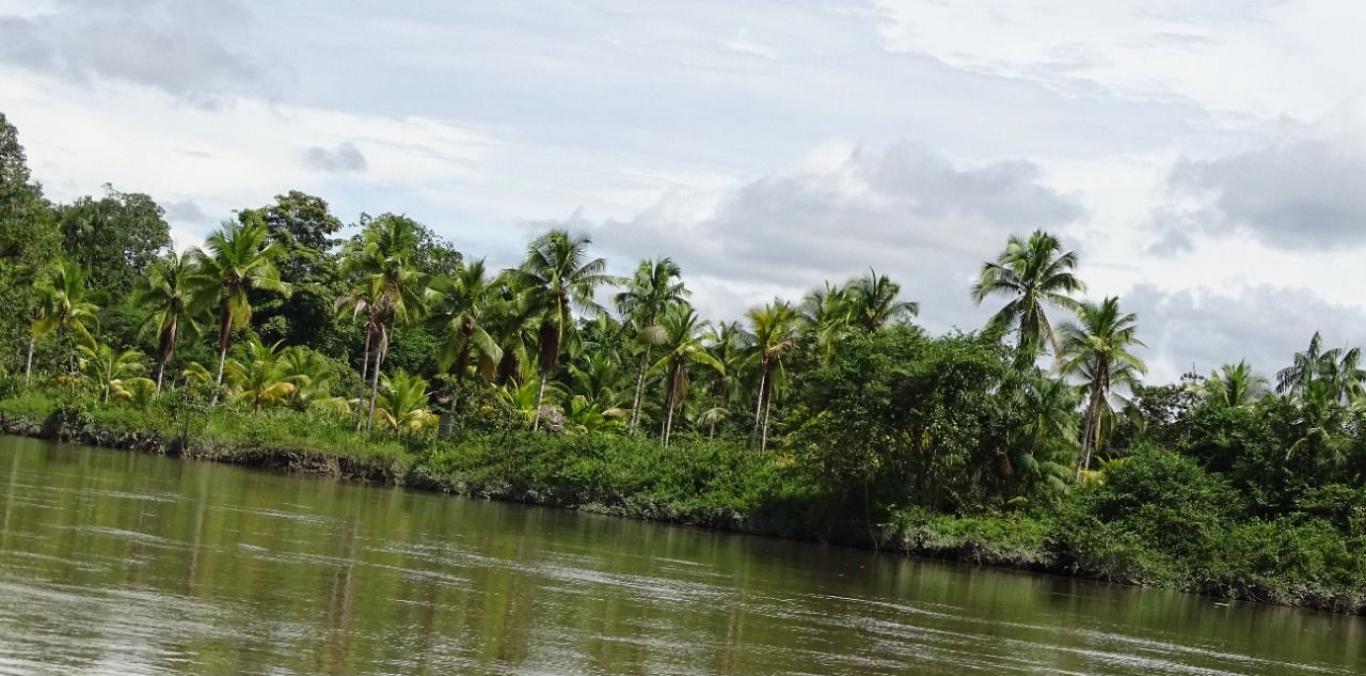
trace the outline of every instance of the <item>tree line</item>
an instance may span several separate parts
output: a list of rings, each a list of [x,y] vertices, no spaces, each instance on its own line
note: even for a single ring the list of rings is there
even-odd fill
[[[996,500],[1053,492],[1094,479],[1141,440],[1170,440],[1172,427],[1197,408],[1246,409],[1271,396],[1295,408],[1303,425],[1283,434],[1287,459],[1302,455],[1348,465],[1366,378],[1357,349],[1325,349],[1319,336],[1270,387],[1243,361],[1171,386],[1145,387],[1136,318],[1113,297],[1088,302],[1077,255],[1046,231],[1010,237],[998,256],[984,263],[969,293],[974,302],[1001,304],[980,332],[930,337],[913,323],[920,310],[891,278],[874,270],[839,284],[826,283],[797,300],[774,299],[729,322],[704,319],[692,304],[680,265],[668,257],[640,261],[629,276],[614,276],[585,235],[554,229],[531,240],[520,265],[496,271],[402,214],[361,215],[351,235],[322,198],[294,191],[262,207],[240,209],[196,250],[173,251],[163,209],[146,195],[116,192],[53,205],[31,179],[14,127],[0,123],[0,293],[12,311],[0,320],[0,335],[9,347],[0,364],[26,387],[66,387],[90,392],[102,402],[145,407],[171,391],[252,414],[276,408],[325,412],[357,428],[446,437],[500,426],[566,434],[600,432],[653,438],[666,448],[677,439],[742,441],[758,451],[794,454],[835,482],[878,475],[894,493],[919,483],[931,503],[962,505],[964,492],[989,491]]]

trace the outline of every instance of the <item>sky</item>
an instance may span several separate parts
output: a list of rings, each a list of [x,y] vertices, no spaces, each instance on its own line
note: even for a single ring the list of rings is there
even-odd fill
[[[404,212],[495,267],[515,264],[531,235],[554,226],[586,233],[619,274],[646,257],[674,256],[704,314],[734,319],[747,307],[875,270],[897,279],[931,331],[976,330],[994,308],[972,304],[968,290],[983,262],[1001,250],[1008,236],[1046,228],[1078,252],[1090,299],[1115,295],[1137,316],[1153,381],[1245,358],[1269,376],[1321,329],[1328,344],[1366,344],[1366,43],[1366,4],[1349,0],[1069,0],[877,0],[626,2],[590,0],[492,1],[0,0],[0,110],[18,127],[35,177],[56,201],[114,188],[151,194],[165,208],[178,246],[193,246],[236,209],[262,205],[291,188],[321,195],[347,223],[365,213]]]

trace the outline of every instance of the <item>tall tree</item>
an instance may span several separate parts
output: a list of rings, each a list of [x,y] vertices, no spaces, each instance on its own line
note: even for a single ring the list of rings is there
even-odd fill
[[[1121,312],[1117,297],[1108,297],[1100,303],[1083,303],[1078,306],[1077,322],[1064,325],[1061,331],[1062,374],[1081,376],[1088,393],[1081,454],[1077,467],[1077,478],[1089,464],[1092,454],[1101,442],[1103,417],[1111,412],[1109,398],[1115,385],[1132,387],[1146,370],[1144,363],[1129,350],[1145,346],[1136,336],[1136,314]]]
[[[416,319],[422,315],[430,278],[412,263],[416,248],[417,223],[404,216],[385,214],[370,222],[359,239],[350,246],[343,258],[343,275],[352,281],[351,290],[342,298],[351,300],[343,303],[363,310],[367,317],[367,324],[374,333],[374,360],[370,367],[370,391],[366,419],[367,428],[373,424],[380,382],[380,371],[387,353],[394,326]]]
[[[281,254],[282,246],[268,241],[269,233],[259,216],[239,223],[227,223],[208,238],[205,249],[198,249],[192,254],[196,263],[191,286],[217,308],[217,344],[219,356],[211,405],[217,405],[220,397],[228,350],[233,332],[250,322],[252,311],[249,290],[258,289],[288,295],[292,287],[281,280],[273,260]]]
[[[708,323],[700,318],[691,306],[677,305],[668,310],[660,319],[665,337],[661,348],[666,352],[651,368],[665,373],[664,386],[664,400],[665,418],[661,430],[662,444],[668,448],[676,409],[687,397],[690,384],[688,369],[689,364],[700,364],[711,367],[719,373],[724,373],[724,365],[707,351],[704,344]]]
[[[530,303],[537,311],[539,322],[537,346],[540,381],[532,427],[539,430],[541,404],[544,398],[545,385],[558,361],[565,338],[574,328],[574,310],[596,315],[604,310],[593,298],[598,287],[617,283],[616,279],[606,273],[606,261],[601,258],[588,258],[587,250],[592,240],[586,236],[572,236],[565,230],[553,230],[533,240],[529,247],[523,264],[511,272],[520,287],[526,291]]]
[[[634,273],[625,283],[625,288],[614,297],[615,305],[630,329],[634,344],[633,348],[638,351],[634,398],[627,429],[634,431],[639,423],[641,398],[647,369],[651,363],[653,347],[663,338],[658,322],[659,317],[671,307],[685,301],[690,294],[681,280],[681,268],[670,258],[641,261]]]
[[[290,344],[308,343],[329,352],[339,352],[346,347],[345,340],[350,337],[342,332],[333,312],[333,300],[344,290],[340,287],[335,250],[340,243],[335,237],[342,227],[342,222],[330,212],[328,203],[321,198],[297,191],[276,195],[274,202],[256,209],[244,209],[236,214],[240,223],[256,219],[265,224],[271,243],[279,245],[280,253],[274,261],[282,281],[292,286],[292,293],[286,297],[263,291],[252,292],[253,326],[267,340],[283,340]]]
[[[750,323],[750,332],[753,338],[753,347],[758,374],[754,435],[758,438],[761,450],[766,450],[772,401],[776,387],[784,375],[783,359],[796,345],[795,339],[801,323],[801,316],[789,303],[775,299],[771,304],[749,310],[746,315]]]
[[[1292,365],[1278,372],[1276,391],[1303,400],[1309,389],[1316,384],[1322,385],[1316,396],[1330,395],[1335,400],[1343,403],[1360,397],[1366,384],[1366,372],[1361,367],[1362,354],[1360,348],[1340,348],[1324,349],[1321,334],[1315,331],[1307,349],[1295,355]]]
[[[823,362],[830,362],[838,344],[848,336],[854,325],[855,317],[855,308],[849,287],[836,287],[827,281],[823,288],[811,291],[803,299],[800,311],[804,328]]]
[[[119,192],[106,183],[104,197],[82,197],[57,209],[57,216],[64,242],[64,248],[72,260],[83,267],[92,287],[108,294],[111,300],[126,297],[146,271],[171,245],[169,226],[164,217],[164,210],[147,194]]]
[[[972,286],[971,295],[976,304],[993,295],[1009,296],[1010,300],[989,321],[1004,328],[1013,324],[1017,326],[1019,348],[1037,353],[1049,346],[1061,361],[1059,341],[1045,310],[1045,305],[1076,312],[1079,303],[1068,294],[1083,292],[1086,286],[1073,274],[1078,260],[1074,251],[1063,253],[1061,243],[1053,236],[1040,230],[1032,233],[1026,241],[1012,234],[1005,249],[994,262],[984,263],[978,281]]]
[[[172,251],[151,266],[146,282],[137,290],[133,298],[133,303],[149,313],[143,325],[144,330],[155,335],[157,344],[156,358],[155,389],[159,392],[162,386],[164,373],[167,363],[171,360],[178,340],[182,333],[197,335],[199,331],[196,315],[200,309],[196,301],[193,259]]]
[[[0,112],[0,306],[6,311],[0,314],[0,344],[10,346],[31,346],[31,323],[37,316],[39,297],[35,285],[42,273],[56,261],[61,251],[61,239],[51,207],[42,195],[41,187],[32,181],[24,150],[19,142],[17,129]],[[0,367],[9,367],[28,357],[17,351],[6,350],[0,357]]]
[[[79,266],[60,259],[46,276],[36,284],[39,298],[37,317],[32,325],[25,370],[26,385],[31,377],[33,347],[36,336],[55,333],[59,338],[69,330],[75,333],[82,344],[93,345],[94,341],[89,328],[98,322],[99,307],[87,299],[88,290],[83,272]],[[73,370],[76,362],[72,360]]]

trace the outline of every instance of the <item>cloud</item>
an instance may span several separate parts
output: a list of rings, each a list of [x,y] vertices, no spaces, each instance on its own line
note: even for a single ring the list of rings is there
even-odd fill
[[[252,57],[233,48],[234,37],[247,31],[254,21],[241,2],[198,0],[57,0],[50,12],[25,15],[0,15],[0,62],[71,81],[84,83],[109,78],[154,87],[177,98],[200,106],[216,106],[232,99],[237,90],[257,91],[267,73]]]
[[[995,255],[1009,234],[1039,228],[1062,229],[1084,214],[1079,202],[1046,186],[1039,167],[1024,161],[1005,161],[965,168],[918,144],[902,143],[879,150],[860,147],[848,148],[825,166],[808,166],[792,173],[767,175],[710,195],[675,190],[633,218],[592,225],[579,216],[568,225],[591,229],[598,243],[625,260],[669,254],[679,260],[692,279],[699,276],[718,291],[716,312],[731,313],[779,293],[794,297],[828,279],[838,282],[867,271],[870,266],[900,279],[906,296],[919,300],[942,329],[955,324],[974,329],[982,314],[967,299],[968,287],[982,260]]]
[[[1366,313],[1361,308],[1330,303],[1307,289],[1261,285],[1233,292],[1201,288],[1165,291],[1150,285],[1140,285],[1121,298],[1121,305],[1138,316],[1140,338],[1147,344],[1146,354],[1150,370],[1150,381],[1167,383],[1193,367],[1205,375],[1222,364],[1246,359],[1261,373],[1269,377],[1290,362],[1294,353],[1304,349],[1314,331],[1321,331],[1328,345],[1366,345]]]
[[[1182,160],[1173,168],[1169,183],[1170,191],[1187,206],[1167,215],[1165,230],[1187,232],[1245,232],[1268,245],[1288,249],[1324,249],[1366,243],[1366,147],[1348,135],[1334,138],[1298,138],[1245,152],[1207,160]]]
[[[341,173],[362,172],[366,170],[368,164],[364,155],[351,142],[342,142],[333,149],[328,149],[317,146],[308,147],[302,154],[302,161],[305,166],[314,170],[332,173]]]

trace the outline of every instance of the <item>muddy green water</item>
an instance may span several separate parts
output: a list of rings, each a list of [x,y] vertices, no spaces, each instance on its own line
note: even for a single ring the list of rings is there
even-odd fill
[[[1366,623],[1359,619],[1248,604],[1223,605],[1201,597],[906,559],[892,556],[295,476],[0,436],[0,673],[9,674],[693,674],[860,673],[1344,674],[1366,672]]]

